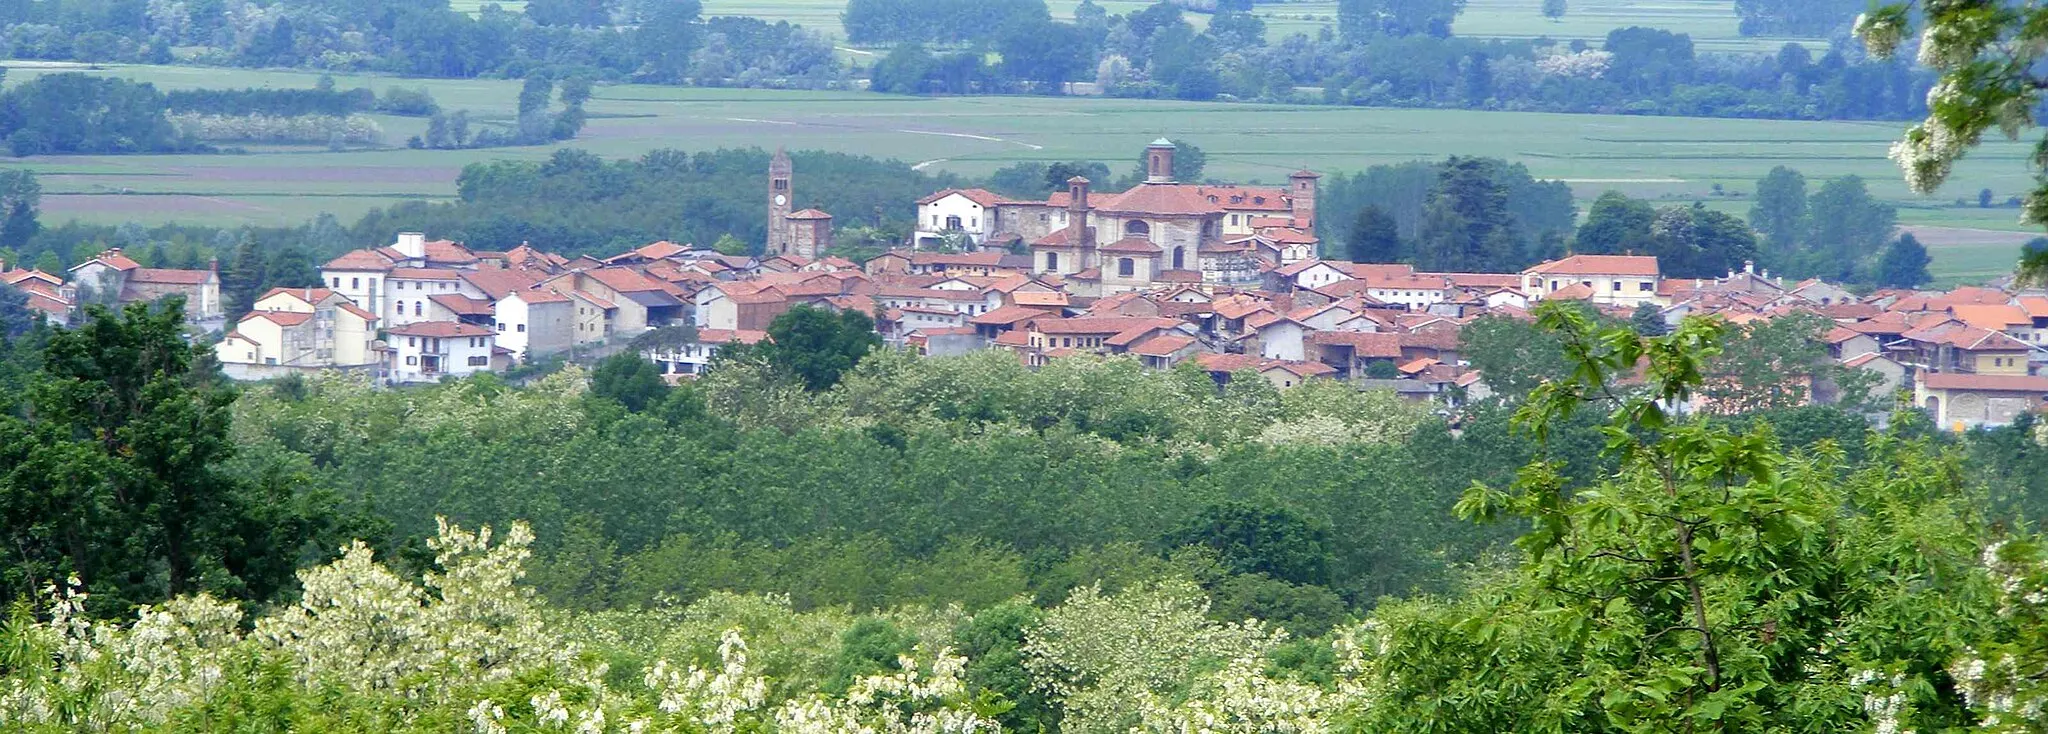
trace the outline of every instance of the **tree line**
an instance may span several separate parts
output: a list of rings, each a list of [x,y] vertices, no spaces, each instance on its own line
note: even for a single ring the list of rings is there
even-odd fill
[[[1268,42],[1264,20],[1245,3],[1161,3],[1120,15],[1084,0],[1070,22],[1053,21],[1041,0],[995,4],[853,0],[842,18],[851,42],[891,47],[865,74],[873,89],[901,93],[1063,93],[1068,82],[1094,82],[1104,93],[1121,96],[1392,106],[1801,119],[1898,119],[1922,114],[1931,75],[1906,63],[1873,61],[1844,44],[1818,49],[1790,43],[1775,55],[1696,54],[1687,35],[1645,28],[1617,28],[1600,44],[1465,39],[1449,34],[1463,0],[1349,0],[1339,5],[1334,27]],[[699,3],[622,0],[528,4],[521,14],[488,7],[474,17],[437,0],[348,4],[287,0],[258,13],[231,14],[212,3],[118,12],[94,0],[56,0],[0,10],[1,44],[17,58],[295,67],[456,78],[584,75],[599,80],[711,86],[846,87],[856,71],[835,57],[829,40],[812,30],[745,17],[701,17]],[[1855,8],[1762,0],[1744,0],[1744,32],[1819,35],[1814,24],[1846,25]],[[1211,15],[1205,31],[1186,21],[1184,6]],[[196,54],[172,55],[173,48],[201,48]]]

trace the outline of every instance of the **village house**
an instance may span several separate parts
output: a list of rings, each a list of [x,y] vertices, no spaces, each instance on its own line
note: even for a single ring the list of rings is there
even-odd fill
[[[388,380],[399,384],[437,381],[447,377],[458,377],[494,370],[494,360],[498,358],[494,331],[485,327],[449,321],[423,321],[386,329],[389,360],[385,368]]]
[[[1572,255],[1560,260],[1546,261],[1521,272],[1522,292],[1533,298],[1577,298],[1601,305],[1632,307],[1645,303],[1659,304],[1660,271],[1656,257],[1627,255]]]
[[[1925,409],[1938,427],[1948,430],[1959,431],[1981,427],[1989,428],[2009,425],[2019,414],[2042,410],[2048,403],[2048,377],[2009,375],[1922,372],[1917,375],[1914,393],[1915,404]]]
[[[327,370],[373,372],[383,361],[375,341],[379,318],[328,288],[275,288],[257,299],[250,310],[215,348],[216,355],[229,377],[236,379],[266,379],[296,372]]]
[[[34,269],[8,269],[4,261],[0,261],[0,286],[17,290],[25,293],[28,308],[38,313],[46,324],[53,327],[64,327],[69,325],[75,305],[76,291],[59,276]]]
[[[78,302],[129,303],[153,303],[173,295],[184,298],[187,323],[205,331],[217,330],[224,317],[219,275],[213,269],[201,270],[146,268],[123,254],[120,248],[112,248],[70,269],[69,278]]]

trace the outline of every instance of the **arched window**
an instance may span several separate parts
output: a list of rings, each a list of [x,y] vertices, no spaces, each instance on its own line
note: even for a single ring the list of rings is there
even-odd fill
[[[946,216],[946,228],[949,230],[959,230],[963,228],[961,218],[957,216]]]
[[[1125,223],[1124,232],[1126,236],[1132,236],[1149,237],[1150,229],[1148,223],[1142,220],[1130,220]]]
[[[1134,262],[1132,258],[1124,257],[1126,258],[1119,258],[1117,268],[1119,276],[1128,278],[1134,276]]]
[[[419,316],[423,314],[423,301],[416,301],[414,305],[414,315]]]
[[[1173,269],[1185,269],[1185,247],[1176,247],[1173,251],[1171,261]]]
[[[1047,252],[1045,259],[1045,270],[1050,271],[1057,271],[1059,268],[1059,260],[1057,252]]]

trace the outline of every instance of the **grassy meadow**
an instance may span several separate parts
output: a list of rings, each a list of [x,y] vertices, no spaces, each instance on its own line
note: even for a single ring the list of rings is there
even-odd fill
[[[1211,177],[1272,184],[1303,165],[1327,173],[1359,170],[1371,165],[1460,154],[1495,156],[1524,162],[1537,176],[1568,179],[1584,201],[1610,189],[1665,201],[1700,201],[1741,213],[1755,181],[1775,165],[1790,165],[1816,180],[1857,173],[1881,196],[1900,204],[1905,223],[1965,230],[1961,238],[1937,248],[1937,269],[1947,277],[1996,273],[1985,254],[1962,256],[1973,247],[2010,257],[2009,236],[1972,230],[2020,230],[2015,209],[1975,209],[1976,191],[1990,187],[2001,200],[2030,186],[2023,144],[1991,143],[1964,162],[1939,198],[1911,197],[1884,152],[1903,126],[1897,123],[1808,122],[1356,108],[1040,97],[918,98],[847,92],[798,92],[619,85],[600,87],[588,108],[593,118],[573,146],[616,158],[662,148],[693,150],[751,146],[833,150],[901,160],[935,170],[978,176],[1022,160],[1096,159],[1123,166],[1145,142],[1164,134],[1192,141],[1208,152]],[[42,176],[47,220],[290,224],[328,211],[350,221],[372,208],[407,199],[446,200],[454,195],[454,178],[466,163],[509,158],[544,159],[551,147],[447,151],[407,151],[402,141],[424,130],[425,120],[381,116],[387,149],[330,152],[322,148],[253,149],[245,154],[39,157],[19,162]],[[340,86],[427,86],[445,109],[465,109],[484,120],[510,118],[519,82],[499,80],[419,80],[343,75]],[[318,75],[303,72],[112,66],[92,71],[154,82],[161,87],[311,86]],[[65,68],[25,64],[9,70],[9,84]]]

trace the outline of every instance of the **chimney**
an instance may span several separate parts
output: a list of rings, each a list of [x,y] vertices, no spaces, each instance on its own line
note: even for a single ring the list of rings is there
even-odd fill
[[[215,272],[219,271],[217,257],[210,257],[207,264],[207,270]]]
[[[1755,264],[1753,260],[1745,260],[1744,265],[1744,274],[1755,275],[1756,273]]]
[[[397,237],[397,241],[393,248],[408,258],[425,259],[425,234],[420,232],[400,232]]]
[[[1086,240],[1088,214],[1091,208],[1088,200],[1090,180],[1084,177],[1076,176],[1068,180],[1070,199],[1068,207],[1067,235],[1070,246],[1081,247]]]
[[[1147,175],[1146,184],[1163,184],[1174,183],[1173,165],[1176,146],[1169,140],[1163,137],[1148,144],[1146,153]]]

